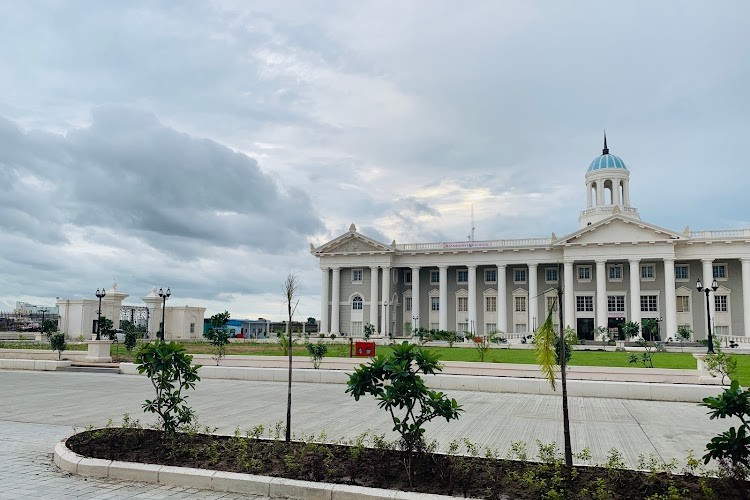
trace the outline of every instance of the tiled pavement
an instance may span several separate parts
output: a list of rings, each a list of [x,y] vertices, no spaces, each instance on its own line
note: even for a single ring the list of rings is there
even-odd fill
[[[23,498],[151,499],[162,498],[247,498],[236,495],[98,479],[87,479],[62,473],[52,464],[51,455],[55,442],[88,425],[103,426],[111,418],[117,426],[125,412],[145,423],[153,420],[141,411],[142,401],[151,395],[152,388],[144,377],[108,374],[0,371],[0,486],[0,500]],[[708,419],[705,409],[694,404],[572,397],[569,401],[574,452],[589,447],[595,463],[602,463],[611,448],[617,448],[632,467],[637,463],[639,454],[654,454],[668,461],[675,457],[683,463],[688,449],[700,456],[711,437],[728,428],[729,422]],[[451,440],[465,437],[483,447],[487,446],[504,455],[513,442],[526,441],[533,456],[537,441],[562,443],[561,400],[556,396],[448,391],[466,410],[458,421],[428,423],[427,436],[445,447]],[[286,383],[252,382],[206,379],[199,383],[188,399],[201,422],[229,435],[238,427],[244,432],[258,424],[272,425],[285,419]],[[370,429],[394,437],[388,432],[392,424],[371,398],[357,401],[345,394],[343,385],[300,383],[293,386],[293,428],[296,435],[313,435],[325,431],[329,440],[354,437]]]

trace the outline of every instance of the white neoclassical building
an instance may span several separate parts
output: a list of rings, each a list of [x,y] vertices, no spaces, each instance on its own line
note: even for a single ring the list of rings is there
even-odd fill
[[[750,229],[675,232],[641,220],[637,209],[631,206],[630,173],[621,158],[609,153],[605,139],[602,155],[593,160],[585,175],[586,208],[579,215],[580,229],[566,236],[499,240],[392,244],[379,242],[358,233],[353,223],[348,232],[316,248],[311,245],[311,253],[318,258],[322,272],[321,331],[340,334],[361,335],[365,325],[370,322],[378,333],[400,335],[417,327],[455,331],[523,333],[530,332],[543,321],[560,285],[563,290],[563,322],[577,331],[579,338],[592,339],[596,326],[615,330],[626,321],[642,322],[645,318],[657,319],[662,339],[675,338],[679,325],[689,325],[695,339],[706,338],[709,319],[715,335],[750,336]],[[705,288],[715,281],[718,287],[707,296],[695,288],[699,279]]]

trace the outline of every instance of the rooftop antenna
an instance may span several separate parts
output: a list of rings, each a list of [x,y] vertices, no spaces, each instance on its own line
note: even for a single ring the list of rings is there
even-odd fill
[[[609,154],[609,150],[607,146],[606,130],[604,130],[604,147],[602,151],[603,156],[604,155],[608,155]]]
[[[471,232],[469,236],[468,237],[469,240],[472,244],[475,240],[475,227],[474,212],[473,203],[471,206]]]

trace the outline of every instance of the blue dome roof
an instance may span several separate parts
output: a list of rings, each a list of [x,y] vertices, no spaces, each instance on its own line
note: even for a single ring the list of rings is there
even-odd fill
[[[588,173],[589,172],[606,169],[618,169],[627,170],[625,164],[621,158],[615,155],[609,154],[603,154],[592,161],[588,169]]]

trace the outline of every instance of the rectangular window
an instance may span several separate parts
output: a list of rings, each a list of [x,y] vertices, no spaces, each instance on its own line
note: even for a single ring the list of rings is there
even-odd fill
[[[722,335],[724,336],[729,335],[729,327],[724,325],[717,325],[713,328],[715,329],[715,334],[718,335]]]
[[[658,312],[658,297],[655,295],[641,295],[640,300],[640,306],[642,312]]]
[[[690,296],[676,296],[676,312],[681,313],[685,313],[690,312]]]
[[[468,311],[468,297],[458,297],[457,307],[459,312],[464,312]]]
[[[727,264],[713,264],[713,279],[727,279],[728,274],[727,271]],[[710,285],[705,285],[708,286]]]
[[[655,280],[655,264],[645,264],[640,266],[641,274],[641,280]]]
[[[440,301],[439,297],[431,297],[431,310],[434,311],[439,311]]]
[[[408,269],[404,271],[404,283],[407,284],[411,284],[412,280],[412,270]]]
[[[715,308],[716,312],[727,312],[728,308],[727,295],[715,295]]]
[[[489,297],[485,297],[485,311],[488,312],[496,312],[497,308],[497,297],[491,296],[487,296]]]
[[[195,333],[195,323],[191,322],[190,325],[189,332],[192,333],[190,334]]]
[[[461,283],[463,284],[468,283],[468,270],[457,270],[457,283]]]
[[[430,323],[430,329],[433,330],[438,330],[439,328],[439,323]]]
[[[405,300],[405,307],[406,311],[411,311],[412,309],[412,298],[410,297],[406,297]]]
[[[485,270],[485,283],[489,284],[492,283],[496,283],[497,281],[497,271],[494,269],[491,270],[489,270],[491,269]]]
[[[468,323],[462,322],[464,323],[458,323],[457,325],[458,329],[458,333],[463,334],[467,333],[468,331]]]
[[[524,323],[514,324],[515,333],[526,333],[528,332],[527,328],[527,324]]]
[[[608,297],[608,312],[620,312],[624,313],[625,309],[625,295],[612,295]]]
[[[361,269],[352,269],[352,283],[362,283],[363,279],[363,270]]]
[[[496,323],[486,323],[485,326],[485,332],[489,334],[489,333],[493,332],[497,332],[497,327]]]
[[[440,280],[440,272],[438,271],[430,271],[430,283],[433,284],[439,284]]]
[[[351,336],[361,336],[363,333],[363,322],[359,321],[354,321],[352,322],[351,323]]]
[[[554,312],[558,312],[557,305],[557,297],[547,297],[546,300],[546,307],[545,311],[548,312],[551,310]]]
[[[558,277],[558,269],[553,267],[551,268],[545,268],[545,282],[548,283],[557,283],[559,278]]]
[[[516,297],[515,296],[514,301],[515,309],[514,307],[515,312],[526,312],[526,297]]]
[[[399,274],[397,269],[394,269],[392,272],[392,283],[397,284],[398,282],[398,278]]]
[[[577,312],[593,312],[593,296],[576,296],[576,306]]]
[[[587,265],[577,266],[577,273],[578,281],[591,281],[592,266]]]
[[[678,281],[689,281],[689,265],[685,265],[679,264],[681,265],[675,265],[675,279]]]
[[[623,267],[621,264],[612,264],[608,266],[608,273],[609,281],[622,281]]]
[[[526,269],[521,268],[517,268],[513,270],[514,274],[514,283],[526,283],[527,280]]]

